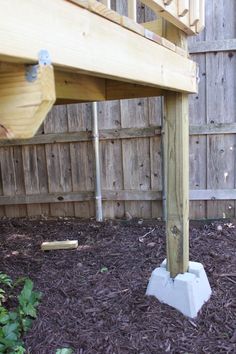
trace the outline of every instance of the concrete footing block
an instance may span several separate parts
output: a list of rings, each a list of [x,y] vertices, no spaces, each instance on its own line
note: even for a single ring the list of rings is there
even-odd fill
[[[182,274],[178,274],[174,279],[170,277],[170,273],[166,269],[166,259],[161,265],[152,272],[146,292],[146,295],[151,295],[156,297],[161,302],[168,304],[181,312],[185,315],[191,318],[195,318],[198,312],[206,301],[211,297],[211,290],[206,273],[202,264],[195,262],[189,262],[188,272]]]

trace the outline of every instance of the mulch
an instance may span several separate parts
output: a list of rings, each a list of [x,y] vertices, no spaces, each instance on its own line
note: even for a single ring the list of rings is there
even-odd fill
[[[116,354],[203,353],[236,353],[236,281],[235,266],[236,262],[235,245],[236,227],[233,221],[229,222],[193,223],[190,228],[190,259],[203,263],[209,278],[213,293],[210,300],[204,305],[196,319],[187,318],[173,308],[158,302],[155,298],[144,296],[149,277],[153,269],[161,263],[165,257],[165,226],[159,222],[138,220],[126,221],[109,221],[99,224],[92,220],[80,220],[64,218],[53,220],[15,219],[0,219],[0,250],[1,264],[0,271],[6,272],[14,278],[27,275],[31,277],[37,289],[44,294],[38,310],[38,317],[24,339],[28,354],[54,354],[57,348],[69,347],[74,349],[74,353],[83,354]],[[43,241],[61,240],[76,239],[80,242],[77,250],[41,252],[40,246]]]

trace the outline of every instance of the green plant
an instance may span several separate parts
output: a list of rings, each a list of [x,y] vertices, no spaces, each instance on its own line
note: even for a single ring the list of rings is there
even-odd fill
[[[25,332],[31,327],[33,318],[36,318],[36,309],[39,303],[41,297],[41,293],[33,290],[33,282],[28,278],[20,278],[14,284],[10,277],[0,271],[0,344],[0,353],[19,354],[25,353],[22,338]],[[17,300],[17,306],[13,309],[9,310],[9,300]],[[18,287],[18,286],[23,284],[23,287],[18,296],[13,295]]]
[[[56,352],[56,354],[73,354],[73,350],[70,348],[60,348],[62,349],[57,349]]]
[[[108,272],[108,268],[104,266],[100,269],[101,274],[102,273],[104,273]]]

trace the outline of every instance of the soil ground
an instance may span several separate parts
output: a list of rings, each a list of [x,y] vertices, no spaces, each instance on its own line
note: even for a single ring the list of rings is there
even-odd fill
[[[0,271],[6,272],[14,278],[27,275],[31,277],[37,289],[44,294],[38,310],[38,316],[25,338],[27,352],[31,354],[54,354],[57,348],[68,347],[73,348],[75,354],[119,354],[200,353],[236,353],[236,320],[235,316],[236,302],[235,243],[236,229],[234,222],[215,222],[204,224],[190,224],[190,259],[204,264],[213,292],[212,297],[203,307],[196,319],[190,320],[169,306],[160,303],[154,298],[144,296],[149,277],[153,269],[161,263],[165,257],[165,230],[163,225],[155,221],[112,221],[99,224],[92,220],[83,221],[72,219],[43,220],[21,219],[1,219],[0,224],[0,252],[1,262]],[[42,252],[39,247],[43,241],[63,240],[77,238],[80,247],[76,250]]]

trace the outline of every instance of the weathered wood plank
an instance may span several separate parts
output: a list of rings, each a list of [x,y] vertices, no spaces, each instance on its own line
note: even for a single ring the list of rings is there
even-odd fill
[[[229,53],[220,52],[222,53],[210,53],[206,54],[206,62],[207,74],[206,78],[207,96],[207,105],[206,114],[208,124],[212,121],[216,123],[232,123],[236,121],[235,87],[235,72],[234,68],[236,64],[236,56]],[[235,160],[234,151],[235,137],[229,134],[226,136],[219,136],[209,135],[207,139],[208,145],[208,157],[207,162],[208,166],[207,185],[207,189],[230,189],[235,187]],[[208,11],[214,11],[214,20],[208,19],[209,23],[206,29],[206,41],[216,41],[235,37],[235,30],[230,23],[230,21],[235,21],[234,15],[235,11],[235,5],[232,1],[226,2],[221,0],[219,1],[214,0],[208,4]],[[207,204],[207,216],[210,218],[214,216],[221,217],[230,217],[235,215],[235,205],[229,207],[229,202],[219,201],[209,201]],[[215,112],[217,112],[217,117],[214,117]]]
[[[16,171],[14,167],[14,152],[13,148],[1,148],[0,151],[0,158],[1,180],[1,191],[4,197],[5,196],[9,196],[10,198],[15,195],[17,190],[16,175]],[[19,206],[13,207],[9,206],[5,206],[5,215],[9,217],[20,216],[20,208]]]
[[[49,144],[53,143],[84,142],[91,140],[91,130],[86,130],[86,131],[59,133],[46,134],[38,135],[31,139],[10,140],[6,140],[0,141],[0,146],[8,147],[12,146],[33,145]],[[160,126],[149,127],[139,128],[121,128],[116,125],[117,128],[109,129],[100,129],[100,140],[112,140],[125,139],[138,138],[153,137],[160,134]],[[70,113],[70,117],[72,117],[72,113]],[[89,129],[92,127],[87,127]]]
[[[210,123],[206,124],[199,125],[194,125],[190,126],[190,135],[210,135],[235,134],[236,132],[236,123],[232,122],[233,123],[227,122],[218,122],[222,119],[221,116],[216,116],[211,119]],[[201,115],[200,117],[198,114],[198,122],[200,122]],[[204,97],[201,97],[200,103],[200,105]],[[229,118],[226,120],[230,120],[230,116]],[[204,118],[204,114],[202,117]]]
[[[69,145],[61,143],[62,144],[46,144],[45,147],[47,167],[48,180],[48,184],[49,192],[52,193],[70,191],[72,190],[72,185],[70,169],[71,169],[71,165],[69,149]],[[62,133],[68,131],[67,110],[66,106],[60,106],[54,107],[53,111],[49,113],[47,120],[45,121],[44,128],[45,133],[49,133],[53,132]],[[56,216],[74,216],[74,209],[73,204],[68,203],[63,205],[50,205],[50,211],[51,215]]]
[[[26,195],[38,194],[40,193],[39,184],[38,168],[37,163],[37,153],[36,146],[24,146],[23,148],[22,146],[23,167],[24,175],[25,191]],[[27,205],[27,212],[29,216],[35,215],[39,215],[38,216],[42,214],[40,205],[29,205],[31,204]]]
[[[219,40],[207,41],[196,42],[193,44],[189,46],[189,50],[190,54],[204,53],[217,52],[232,52],[236,51],[236,39],[223,39]]]
[[[99,115],[98,113],[99,130],[100,128],[99,134],[101,142],[100,145],[100,149],[102,185],[102,189],[113,189],[115,190],[123,188],[123,177],[122,154],[122,141],[118,139],[112,139],[108,141],[103,140],[103,132],[109,130],[114,130],[112,131],[120,130],[121,125],[120,102],[118,101],[111,101],[103,104],[99,103],[98,106]],[[117,217],[120,218],[124,217],[124,202],[108,201],[103,201],[103,209],[104,217],[109,218],[113,218]],[[111,162],[115,160],[115,163]]]
[[[190,193],[190,200],[202,200],[200,201],[207,200],[211,201],[224,200],[236,200],[236,189],[209,189],[207,190],[191,190]],[[221,216],[222,218],[222,215],[218,215]]]
[[[21,205],[21,207],[27,204],[41,204],[54,203],[56,204],[61,203],[76,202],[80,205],[85,202],[89,202],[94,200],[94,191],[81,191],[79,192],[71,192],[53,193],[25,195],[26,194],[19,195],[15,194],[11,196],[3,195],[0,196],[0,206],[16,206]],[[135,201],[137,202],[144,201],[148,202],[153,201],[162,201],[162,194],[161,190],[152,190],[144,191],[140,190],[102,190],[103,197],[103,201],[111,203],[121,201]],[[190,190],[190,201],[210,201],[225,200],[232,201],[236,200],[236,189],[202,190]],[[17,214],[17,216],[25,216],[25,214]],[[77,217],[82,217],[84,216],[78,213]]]
[[[149,138],[141,139],[135,139],[122,141],[123,161],[124,189],[135,189],[139,188],[142,190],[149,190],[151,186],[150,153]],[[148,103],[147,99],[139,99],[134,100],[121,101],[121,119],[122,127],[130,127],[134,126],[141,127],[146,127],[148,124],[147,118],[148,110]],[[141,201],[138,203],[129,202],[125,203],[125,212],[134,217],[138,217],[138,215],[145,218],[151,218],[151,203]]]
[[[209,133],[211,128],[216,131],[217,127],[214,129],[214,123],[207,125],[206,122],[206,74],[205,54],[197,55],[196,59],[199,66],[199,75],[200,79],[199,86],[199,91],[197,94],[189,96],[190,118],[190,134],[194,134],[190,138],[190,156],[189,160],[190,164],[190,189],[207,189],[207,135],[201,135],[201,133]],[[206,217],[206,201],[191,201],[190,206],[190,218],[195,219],[201,219]]]
[[[89,126],[86,131],[74,131],[63,133],[57,133],[37,135],[31,139],[27,139],[5,140],[0,141],[0,147],[20,146],[29,145],[41,145],[55,143],[83,142],[91,140],[91,131]],[[107,140],[131,139],[133,138],[149,138],[157,136],[161,134],[161,128],[158,124],[154,126],[141,128],[127,128],[107,129],[100,129],[100,141]],[[236,134],[236,123],[213,123],[214,121],[212,119],[212,123],[199,125],[194,125],[190,126],[190,135],[196,136],[207,135],[215,135]],[[80,108],[79,109],[75,104],[73,110],[79,112]],[[70,122],[73,116],[70,112]],[[215,117],[214,119],[219,120],[220,118]],[[202,118],[198,115],[199,120]]]

